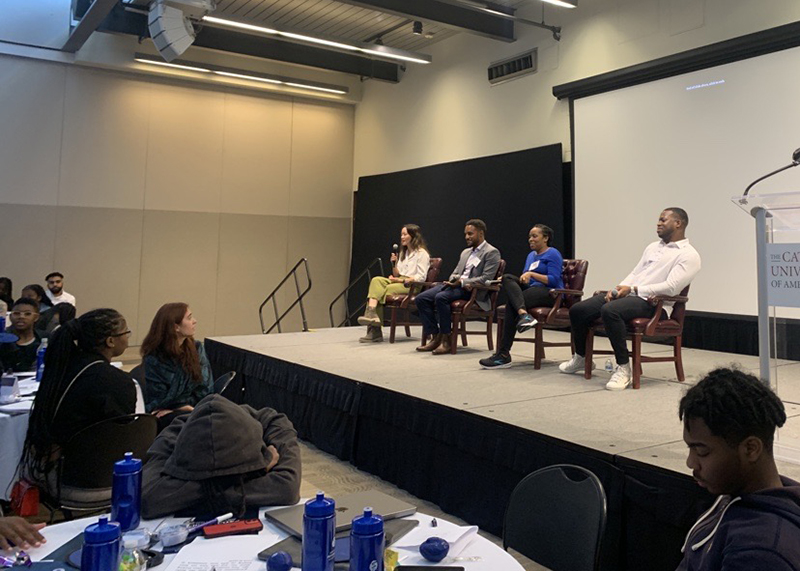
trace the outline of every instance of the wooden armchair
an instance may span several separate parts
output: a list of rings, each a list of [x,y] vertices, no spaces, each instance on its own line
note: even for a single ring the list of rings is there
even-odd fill
[[[500,285],[479,285],[473,286],[470,298],[466,300],[457,300],[451,303],[452,321],[452,327],[450,337],[451,354],[457,354],[457,337],[461,336],[463,346],[468,346],[467,335],[486,335],[489,350],[493,350],[492,327],[497,309],[497,301]],[[476,302],[478,291],[488,291],[491,305],[490,310],[483,310]],[[469,320],[486,320],[486,332],[480,331],[468,331],[465,324]],[[495,280],[500,279],[505,272],[506,262],[501,258],[495,276]]]
[[[538,307],[528,308],[528,313],[538,322],[534,328],[534,338],[517,338],[516,342],[534,343],[534,369],[540,369],[542,361],[545,357],[545,347],[566,346],[572,346],[573,342],[552,342],[543,340],[543,329],[565,328],[570,327],[569,309],[582,299],[584,286],[589,264],[587,260],[575,259],[564,259],[562,267],[562,280],[565,288],[550,290],[550,294],[555,300],[553,307]],[[497,345],[500,346],[502,340],[505,306],[500,306],[498,310]]]
[[[409,282],[410,290],[408,294],[398,294],[386,296],[384,307],[391,310],[389,343],[395,343],[396,326],[401,325],[405,327],[406,338],[411,336],[410,327],[411,324],[409,312],[416,309],[414,302],[416,295],[435,284],[440,272],[442,264],[442,258],[431,258],[429,267],[425,282]],[[400,312],[402,320],[398,320],[398,314]]]
[[[634,389],[639,389],[643,362],[674,362],[678,380],[684,383],[685,377],[683,366],[681,350],[682,342],[682,333],[685,317],[685,309],[688,302],[688,293],[690,286],[687,285],[678,296],[655,296],[646,300],[656,309],[652,318],[635,318],[627,321],[627,334],[632,338],[631,366]],[[658,357],[642,355],[642,337],[665,337],[672,338],[673,350],[673,355],[668,357]],[[595,331],[604,329],[602,320],[598,318],[589,330],[586,342],[586,367],[584,373],[586,379],[591,379],[591,362],[594,354],[613,354],[613,351],[594,351],[593,344]],[[671,315],[668,317],[664,307],[665,302],[674,303]]]

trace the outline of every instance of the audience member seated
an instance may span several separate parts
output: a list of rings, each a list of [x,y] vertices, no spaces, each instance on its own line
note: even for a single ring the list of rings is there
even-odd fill
[[[212,394],[201,400],[190,414],[178,417],[156,438],[149,451],[143,471],[142,498],[142,514],[144,518],[156,518],[176,513],[198,515],[231,513],[240,518],[247,508],[275,505],[289,505],[298,502],[301,477],[301,458],[295,430],[286,416],[269,408],[257,410],[247,405],[237,405],[220,395]]]
[[[46,525],[43,523],[33,524],[20,517],[0,517],[0,548],[4,551],[9,551],[13,549],[29,549],[33,547],[38,547],[47,541],[39,532]]]
[[[213,392],[213,382],[211,368],[203,346],[200,342],[193,340],[197,322],[187,304],[183,303],[169,303],[164,305],[157,311],[148,333],[144,339],[141,346],[146,384],[145,406],[147,411],[158,415],[160,428],[167,426],[175,416],[191,412],[196,404],[204,397]]]
[[[48,309],[52,307],[50,300],[44,288],[38,284],[29,284],[24,287],[21,292],[22,297],[34,299],[39,303],[39,309],[41,315]]]
[[[650,297],[659,295],[676,296],[690,283],[701,269],[701,257],[685,236],[688,219],[687,213],[681,208],[671,207],[661,212],[657,225],[657,235],[661,239],[647,246],[638,264],[616,287],[605,294],[599,294],[574,305],[569,312],[576,354],[558,367],[562,373],[582,373],[585,366],[586,340],[589,328],[597,318],[602,318],[604,326],[615,355],[616,368],[605,388],[612,390],[623,390],[632,384],[632,374],[626,339],[626,321],[635,318],[651,318],[656,310],[647,301]]]
[[[742,571],[749,570],[794,571],[800,569],[800,484],[779,475],[773,452],[773,439],[776,428],[783,426],[787,418],[783,404],[776,394],[756,377],[738,370],[722,368],[711,372],[696,385],[686,392],[679,405],[679,416],[684,425],[684,439],[689,449],[686,463],[698,484],[719,497],[711,509],[700,517],[688,534],[682,550],[684,557],[677,571]]]
[[[40,319],[37,322],[35,327],[37,332],[43,338],[48,338],[61,326],[76,318],[76,308],[71,304],[63,302],[51,308],[40,315]],[[45,326],[40,326],[41,322]]]
[[[9,310],[13,305],[14,300],[13,297],[13,285],[11,279],[7,277],[0,277],[0,301],[4,302]]]
[[[52,272],[46,276],[46,281],[48,289],[47,294],[51,304],[54,306],[59,303],[65,302],[76,306],[76,300],[74,296],[63,290],[63,282],[64,276],[59,272]]]
[[[391,259],[393,264],[392,275],[388,277],[378,276],[372,278],[369,286],[367,307],[364,316],[358,318],[359,324],[368,326],[366,335],[358,340],[365,343],[382,341],[383,310],[386,297],[390,295],[405,294],[409,293],[409,288],[406,282],[410,280],[421,282],[425,280],[430,264],[430,256],[419,226],[412,224],[407,224],[401,229],[399,254],[392,252]]]
[[[457,300],[470,298],[472,286],[484,284],[494,278],[501,259],[500,251],[485,241],[486,225],[481,219],[470,219],[465,226],[465,237],[468,247],[461,253],[459,262],[447,281],[432,287],[417,295],[415,301],[423,326],[423,337],[430,336],[430,341],[426,344],[417,347],[417,351],[428,352],[438,355],[451,353],[450,336],[452,325],[451,303]],[[481,291],[477,294],[476,302],[482,309],[489,310],[491,304],[487,291]]]
[[[32,409],[21,462],[21,474],[30,481],[43,486],[53,494],[55,490],[53,469],[58,456],[58,449],[79,431],[100,421],[134,413],[136,404],[135,386],[130,376],[109,363],[122,354],[128,346],[130,331],[123,316],[114,309],[97,309],[88,312],[60,327],[50,339],[45,357],[45,369]]]
[[[495,355],[478,361],[483,369],[497,369],[509,367],[511,363],[510,350],[513,344],[515,332],[523,333],[536,325],[536,320],[527,312],[527,308],[552,306],[556,300],[549,294],[550,289],[563,288],[562,274],[563,258],[560,252],[549,245],[553,238],[553,230],[548,226],[539,223],[530,230],[528,241],[532,251],[527,257],[520,277],[506,273],[502,279],[502,286],[508,297],[508,301],[505,308],[504,325],[502,340]]]
[[[37,356],[37,351],[41,343],[41,339],[35,330],[34,326],[39,316],[38,304],[35,300],[28,298],[21,298],[13,304],[10,314],[11,327],[6,330],[18,337],[16,342],[0,344],[0,368],[4,371],[10,369],[16,372],[22,372],[34,370],[36,366]]]

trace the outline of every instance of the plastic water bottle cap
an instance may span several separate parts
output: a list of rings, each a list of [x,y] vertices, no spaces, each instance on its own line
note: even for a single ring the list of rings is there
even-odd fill
[[[114,474],[128,474],[137,472],[142,469],[142,461],[139,459],[133,458],[133,452],[126,452],[124,455],[124,459],[114,463]]]
[[[99,517],[98,523],[88,525],[84,531],[84,542],[90,544],[106,543],[120,538],[121,534],[121,529],[119,523],[115,522],[109,522],[107,516]]]
[[[355,517],[352,521],[352,534],[357,535],[370,535],[382,532],[384,527],[383,517],[373,513],[372,507],[365,507],[364,510],[363,515]]]
[[[312,517],[326,517],[334,514],[335,510],[335,501],[331,498],[324,497],[324,492],[318,491],[315,499],[309,500],[305,505],[305,515]]]

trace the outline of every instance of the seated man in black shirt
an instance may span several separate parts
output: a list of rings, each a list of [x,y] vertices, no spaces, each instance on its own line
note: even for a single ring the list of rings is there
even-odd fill
[[[34,325],[39,317],[38,304],[35,300],[28,298],[21,298],[14,303],[10,314],[12,327],[8,329],[8,332],[18,336],[18,341],[11,343],[0,343],[0,367],[3,371],[11,369],[15,372],[21,372],[34,370],[36,366],[36,355],[41,341],[34,329]]]

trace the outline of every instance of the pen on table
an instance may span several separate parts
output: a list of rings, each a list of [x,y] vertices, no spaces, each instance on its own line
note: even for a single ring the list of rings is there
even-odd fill
[[[214,525],[220,523],[229,519],[233,518],[233,513],[228,513],[203,523],[197,524],[188,528],[188,534],[194,533],[209,525]]]

